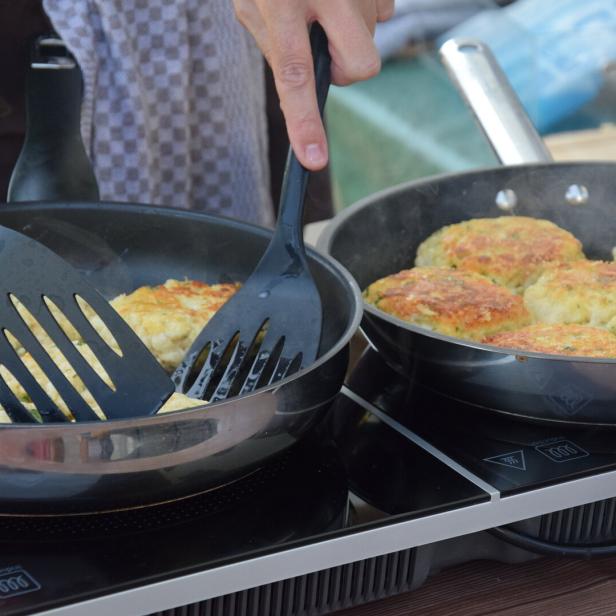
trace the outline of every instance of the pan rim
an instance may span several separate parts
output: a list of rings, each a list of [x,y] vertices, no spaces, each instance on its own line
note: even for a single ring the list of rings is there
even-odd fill
[[[599,160],[595,161],[568,161],[533,163],[524,163],[516,165],[498,166],[488,166],[461,171],[440,173],[406,181],[382,189],[364,197],[344,208],[334,216],[320,234],[317,244],[317,249],[331,258],[330,250],[333,238],[339,227],[357,212],[371,205],[376,201],[410,189],[420,189],[425,186],[445,180],[454,180],[464,177],[480,176],[487,173],[506,172],[513,168],[521,171],[542,168],[548,168],[595,167],[599,165],[616,168],[616,162],[607,160]]]
[[[616,358],[604,358],[583,356],[550,354],[493,345],[447,335],[410,323],[380,310],[364,302],[364,311],[368,312],[378,319],[386,321],[400,328],[418,335],[426,336],[447,343],[452,343],[458,346],[480,350],[500,355],[513,356],[516,360],[521,361],[528,359],[546,359],[578,363],[616,364]]]
[[[24,208],[35,207],[37,212],[51,211],[90,210],[103,206],[109,212],[125,212],[127,208],[146,214],[164,211],[172,217],[200,220],[206,219],[213,223],[242,229],[270,239],[273,229],[229,217],[200,211],[184,210],[167,206],[115,201],[81,202],[43,201],[45,202],[20,202],[16,204],[4,204],[2,212],[17,212]],[[358,284],[345,267],[333,257],[307,245],[306,250],[308,256],[335,275],[342,284],[346,285],[349,296],[353,298],[350,317],[343,333],[333,346],[309,366],[271,385],[262,387],[240,398],[247,399],[267,393],[272,393],[318,368],[333,358],[348,344],[360,325],[363,314],[363,300]],[[157,413],[151,416],[116,420],[70,422],[59,424],[0,424],[0,430],[4,429],[57,430],[60,425],[63,430],[73,430],[82,431],[89,427],[111,425],[115,427],[147,425],[154,421],[163,422],[173,422],[175,418],[181,417],[185,419],[199,415],[212,409],[234,404],[240,397],[235,397],[211,403],[206,402],[198,406],[162,414]]]

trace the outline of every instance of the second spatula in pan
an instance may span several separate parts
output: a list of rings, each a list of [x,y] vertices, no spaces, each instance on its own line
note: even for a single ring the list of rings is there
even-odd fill
[[[242,287],[211,319],[197,338],[173,378],[179,390],[192,397],[215,401],[234,395],[249,393],[260,386],[273,383],[312,363],[317,358],[322,326],[322,307],[320,295],[308,267],[302,233],[303,206],[309,174],[290,149],[284,176],[278,219],[272,240],[256,268]],[[317,100],[322,114],[330,82],[330,60],[326,35],[318,23],[311,27],[310,37],[314,63]]]

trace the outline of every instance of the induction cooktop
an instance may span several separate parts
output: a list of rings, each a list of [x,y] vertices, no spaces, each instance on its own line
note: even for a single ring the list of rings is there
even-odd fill
[[[134,614],[317,615],[415,588],[431,574],[456,562],[489,557],[509,562],[535,557],[552,549],[609,553],[616,542],[616,433],[610,429],[524,423],[496,413],[467,406],[409,383],[390,369],[371,348],[361,358],[323,424],[311,436],[251,475],[205,494],[143,509],[102,514],[40,518],[0,516],[0,613],[10,615],[38,613],[60,615]]]

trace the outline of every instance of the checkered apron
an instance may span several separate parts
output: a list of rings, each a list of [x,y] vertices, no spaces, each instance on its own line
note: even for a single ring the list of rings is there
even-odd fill
[[[270,201],[262,59],[251,38],[235,20],[230,0],[45,0],[44,6],[56,30],[77,58],[83,73],[85,87],[82,111],[82,133],[96,172],[102,199],[159,204],[210,212],[268,225],[273,221]]]

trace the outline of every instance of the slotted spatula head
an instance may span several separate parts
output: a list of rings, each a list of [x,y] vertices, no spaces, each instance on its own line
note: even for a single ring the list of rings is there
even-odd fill
[[[71,367],[90,393],[108,420],[154,414],[173,392],[173,383],[139,338],[101,295],[75,270],[64,260],[41,244],[13,230],[0,227],[0,403],[13,422],[42,422],[69,421],[68,417],[51,397],[49,384],[44,388],[32,372],[32,359],[78,422],[101,419],[95,410],[80,394],[57,363],[59,357]],[[16,381],[32,403],[26,406],[15,392]],[[94,367],[79,351],[90,351],[96,358]],[[79,339],[81,343],[75,345],[71,339]],[[56,349],[50,355],[49,350],[54,344]],[[36,414],[28,408],[34,405]]]
[[[238,292],[218,311],[201,332],[173,377],[177,390],[192,397],[215,401],[231,396],[249,393],[259,387],[273,383],[314,362],[318,353],[322,324],[322,307],[320,295],[308,267],[302,232],[303,205],[309,173],[290,150],[284,176],[278,219],[274,235],[264,255],[251,275]],[[320,25],[314,23],[310,35],[314,63],[317,100],[322,114],[330,82],[330,62],[327,39]]]

